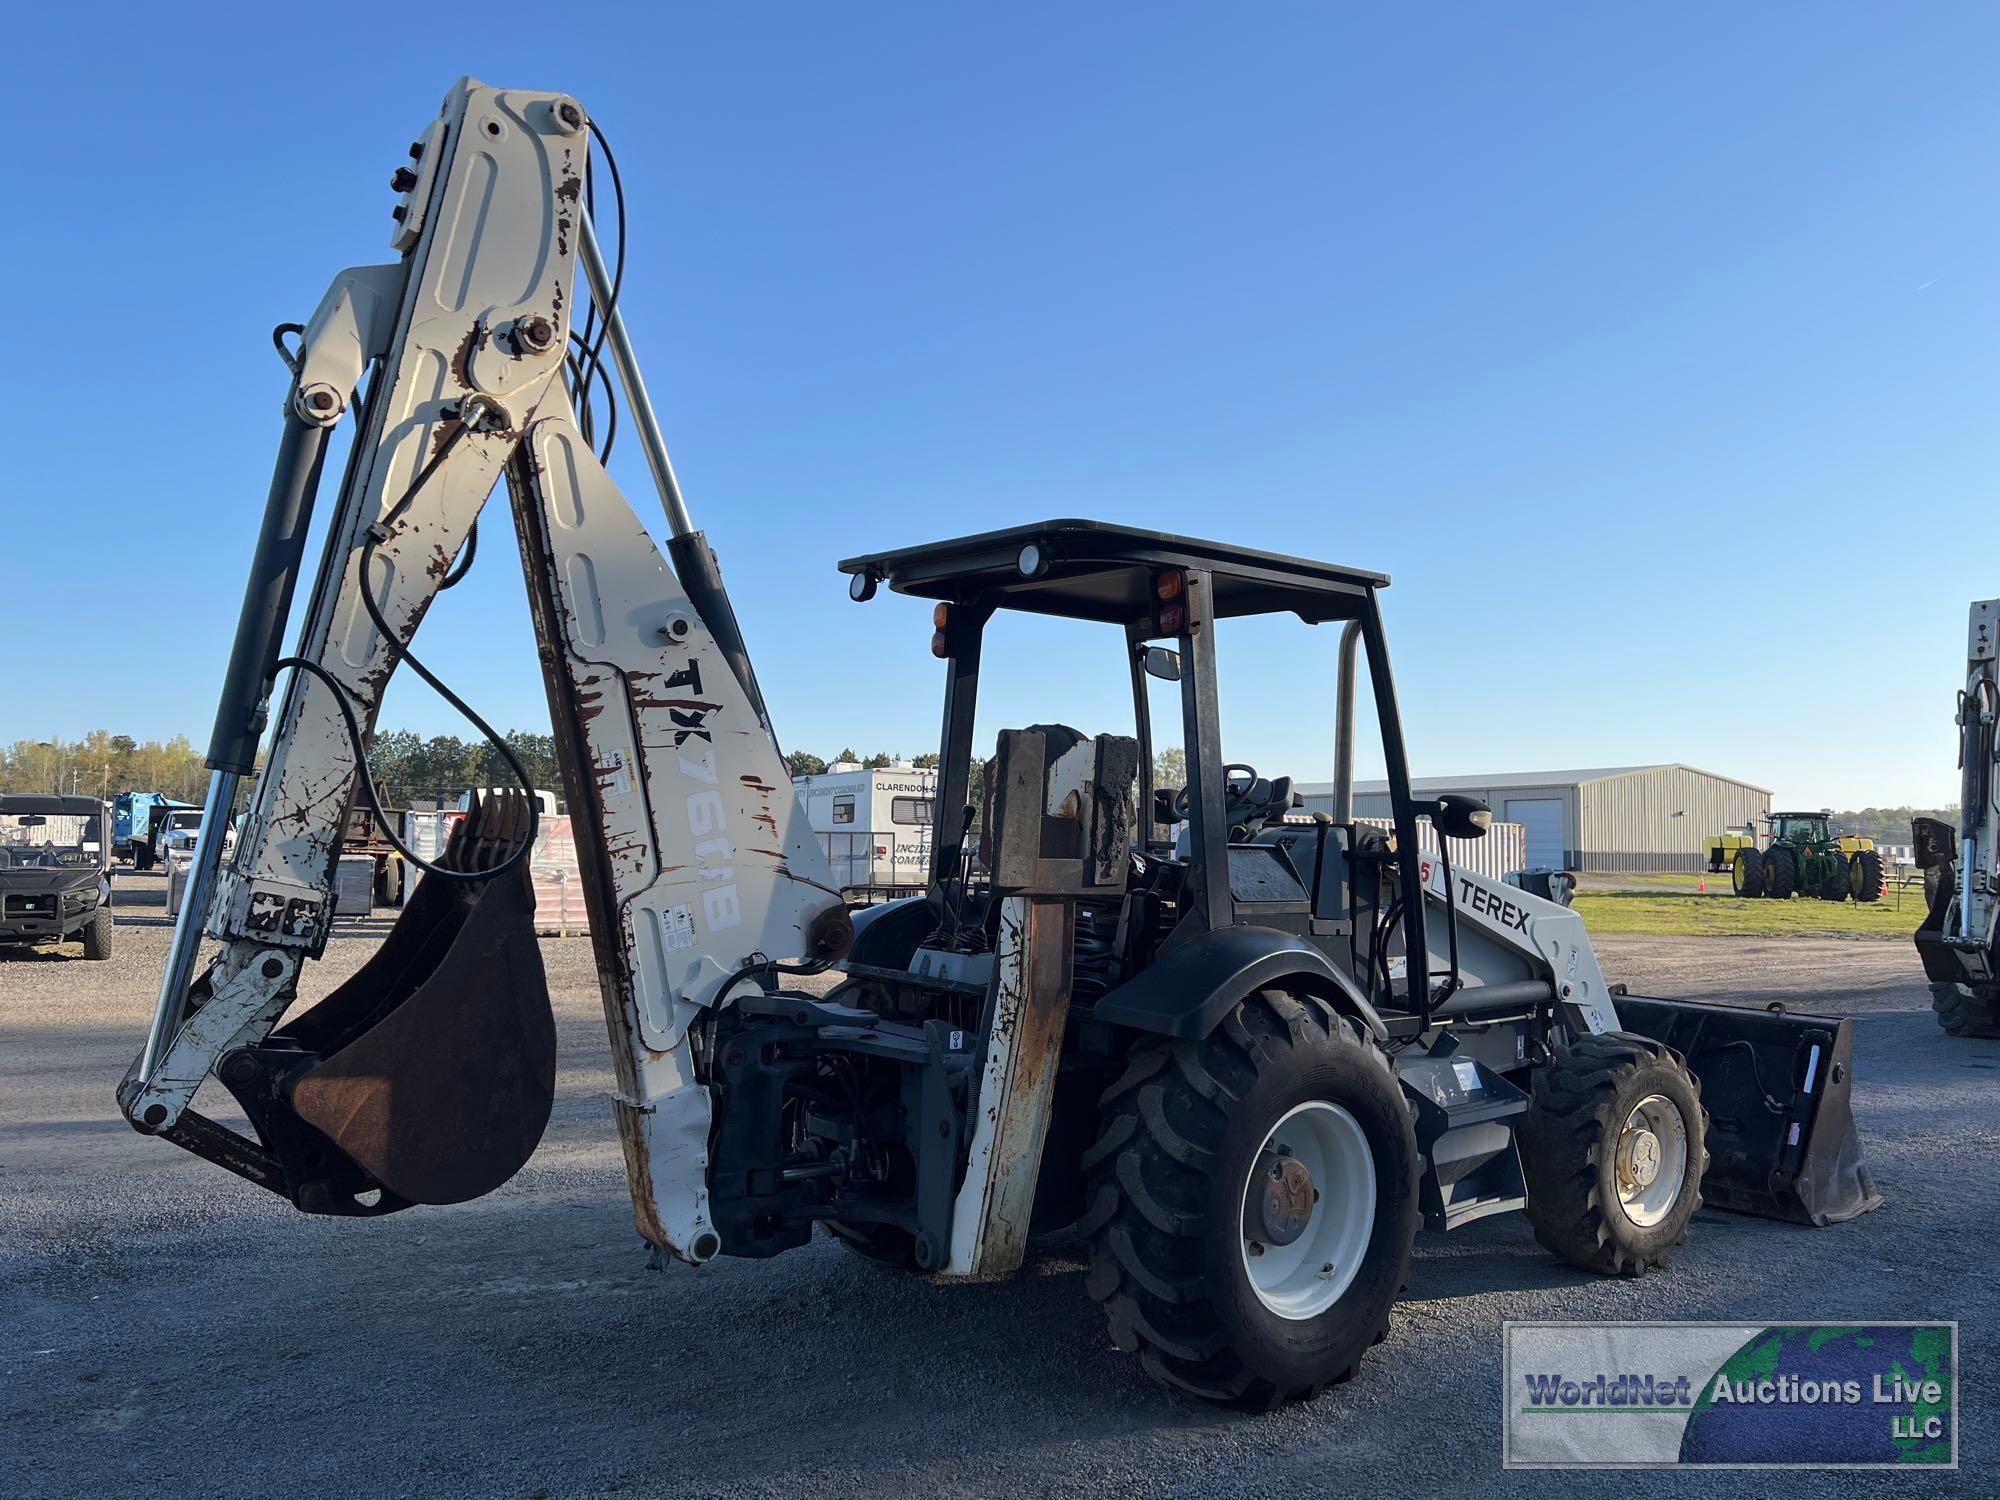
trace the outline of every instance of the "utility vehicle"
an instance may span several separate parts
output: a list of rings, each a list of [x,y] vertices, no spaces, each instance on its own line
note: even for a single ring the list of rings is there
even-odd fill
[[[111,905],[112,819],[110,804],[82,795],[0,794],[0,945],[23,946],[80,942],[85,959],[101,960],[110,958],[113,929]]]

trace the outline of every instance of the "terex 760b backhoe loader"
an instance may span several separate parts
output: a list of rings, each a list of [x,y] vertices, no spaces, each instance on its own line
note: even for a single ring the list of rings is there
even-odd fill
[[[1939,1023],[1951,1035],[2000,1039],[2000,838],[2000,599],[1973,602],[1969,610],[1966,679],[1958,697],[1959,761],[1962,780],[1958,829],[1937,819],[1920,818],[1912,825],[1917,865],[1926,872],[1927,913],[1914,938],[1928,978]]]
[[[1580,919],[1561,904],[1421,855],[1419,818],[1458,838],[1484,832],[1478,803],[1412,798],[1374,573],[1080,520],[1045,522],[845,561],[854,599],[888,589],[935,602],[933,650],[947,664],[942,758],[927,895],[848,916],[792,792],[712,553],[691,524],[635,363],[588,208],[590,120],[570,98],[459,83],[396,175],[396,263],[342,272],[291,351],[284,437],[210,753],[209,818],[221,822],[254,758],[278,675],[291,669],[242,837],[223,867],[221,839],[202,842],[146,1048],[119,1091],[129,1120],[319,1214],[367,1215],[471,1199],[505,1182],[538,1143],[554,1089],[553,1030],[524,878],[533,804],[502,796],[475,807],[366,967],[315,1005],[294,1009],[301,965],[324,947],[343,814],[356,776],[384,685],[407,650],[422,613],[466,564],[478,511],[502,476],[512,500],[589,908],[616,1070],[615,1113],[641,1236],[681,1260],[770,1255],[807,1242],[816,1224],[867,1257],[950,1276],[1010,1271],[1035,1229],[1080,1223],[1113,1335],[1159,1377],[1217,1400],[1264,1406],[1344,1378],[1386,1327],[1416,1233],[1519,1207],[1555,1252],[1602,1273],[1662,1267],[1700,1201],[1818,1224],[1874,1206],[1848,1112],[1848,1022],[1625,997],[1605,983]],[[1292,784],[1224,761],[1217,702],[1217,622],[1277,612],[1340,627],[1333,728],[1338,805],[1317,823],[1286,822]],[[973,852],[973,713],[986,622],[1008,609],[1103,625],[1129,664],[1136,734],[1090,736],[1052,725],[1000,732]],[[609,480],[592,445],[609,352],[672,525],[665,560]],[[358,425],[295,655],[278,649],[327,442],[351,407]],[[1350,816],[1358,653],[1365,651],[1395,810],[1388,837]],[[1172,682],[1188,784],[1153,787],[1153,683]],[[191,1107],[211,1070],[243,1106],[254,1140]],[[785,987],[788,974],[839,967],[830,994]],[[571,270],[580,257],[592,307],[579,324]],[[220,945],[197,978],[203,930]]]

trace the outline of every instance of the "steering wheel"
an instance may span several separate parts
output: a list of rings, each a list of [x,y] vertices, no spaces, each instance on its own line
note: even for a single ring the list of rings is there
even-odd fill
[[[1228,763],[1223,766],[1225,811],[1232,805],[1243,802],[1259,779],[1255,768],[1245,763]],[[1177,818],[1185,822],[1191,815],[1191,786],[1184,786],[1176,790],[1172,806]]]

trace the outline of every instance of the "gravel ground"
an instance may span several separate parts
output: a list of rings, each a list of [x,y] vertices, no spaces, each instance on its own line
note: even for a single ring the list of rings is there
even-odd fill
[[[1505,1318],[1959,1318],[1963,1322],[1962,1471],[1915,1480],[1886,1472],[1842,1476],[1844,1493],[1995,1494],[1996,1286],[1989,1249],[2000,1217],[2000,1044],[1947,1039],[1936,1029],[1909,949],[1884,942],[1607,939],[1604,966],[1639,992],[1789,1003],[1857,1015],[1855,1110],[1887,1208],[1849,1225],[1818,1232],[1705,1211],[1671,1272],[1635,1282],[1600,1281],[1554,1262],[1515,1215],[1420,1239],[1408,1297],[1359,1379],[1305,1407],[1254,1419],[1218,1412],[1155,1388],[1109,1345],[1084,1290],[1079,1246],[1057,1241],[1009,1282],[961,1285],[882,1272],[823,1242],[776,1260],[649,1271],[633,1232],[607,1104],[610,1075],[587,943],[544,942],[561,1035],[559,1094],[547,1139],[513,1183],[479,1203],[368,1222],[314,1219],[122,1124],[111,1091],[139,1045],[167,945],[157,878],[122,875],[112,961],[0,956],[0,1493],[12,1496],[347,1494],[542,1496],[629,1494],[1461,1494],[1808,1494],[1826,1475],[1514,1474],[1498,1469],[1499,1323]],[[347,929],[312,976],[316,994],[359,964],[376,933]]]

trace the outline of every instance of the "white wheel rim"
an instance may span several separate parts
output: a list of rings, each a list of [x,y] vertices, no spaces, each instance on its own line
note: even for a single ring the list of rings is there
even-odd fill
[[[1359,1270],[1374,1228],[1377,1190],[1373,1157],[1364,1131],[1349,1110],[1327,1101],[1309,1101],[1290,1110],[1268,1133],[1247,1174],[1242,1197],[1242,1259],[1249,1284],[1263,1306],[1283,1319],[1306,1320],[1324,1313],[1344,1295]],[[1289,1243],[1277,1243],[1267,1212],[1267,1183],[1280,1182],[1292,1191],[1287,1201],[1297,1204],[1300,1168],[1313,1195],[1304,1226]],[[1273,1179],[1274,1167],[1284,1176]]]
[[[1652,1094],[1639,1101],[1630,1112],[1619,1133],[1615,1151],[1614,1171],[1621,1209],[1632,1224],[1642,1228],[1656,1226],[1671,1213],[1685,1183],[1688,1164],[1688,1130],[1678,1105],[1662,1094]]]

